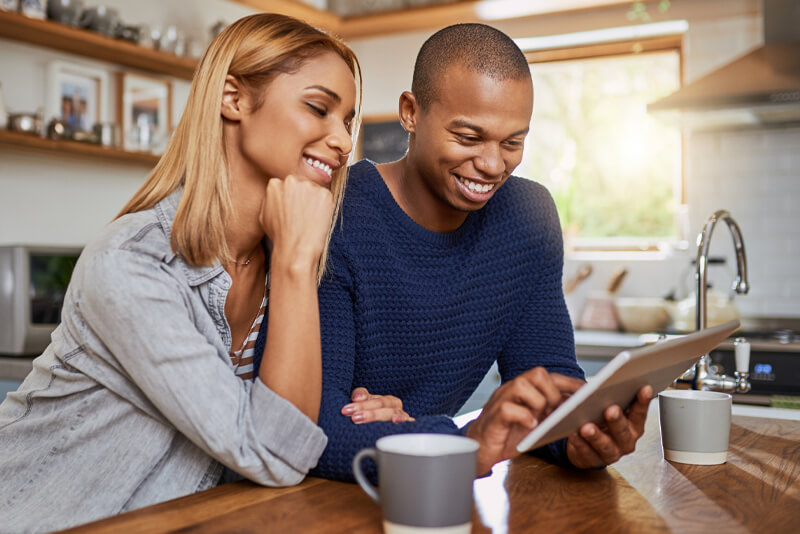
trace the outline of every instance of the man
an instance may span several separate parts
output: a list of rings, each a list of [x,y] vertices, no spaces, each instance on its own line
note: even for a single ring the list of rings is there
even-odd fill
[[[509,175],[521,160],[534,102],[532,82],[526,58],[508,36],[486,25],[460,24],[438,31],[423,46],[417,58],[411,92],[402,93],[399,104],[400,121],[409,134],[408,152],[400,161],[376,166],[365,160],[352,167],[340,221],[331,243],[329,273],[319,290],[323,353],[323,395],[319,422],[330,441],[313,475],[352,481],[351,462],[356,452],[388,434],[415,432],[461,433],[480,441],[479,472],[487,472],[494,463],[515,456],[517,443],[583,382],[584,374],[575,360],[573,333],[561,290],[563,251],[557,212],[548,191],[539,184]],[[536,451],[557,463],[582,468],[601,467],[632,451],[643,430],[651,389],[645,389],[625,414],[617,405],[607,408],[605,425],[585,424],[577,434]],[[504,384],[492,395],[479,418],[460,430],[451,419],[497,360]],[[404,410],[387,408],[387,398],[349,397],[355,387],[401,399]]]

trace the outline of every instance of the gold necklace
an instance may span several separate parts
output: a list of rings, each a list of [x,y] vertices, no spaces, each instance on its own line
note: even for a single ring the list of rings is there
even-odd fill
[[[230,261],[234,263],[242,266],[246,266],[250,264],[253,257],[258,249],[258,246],[252,250],[250,255],[249,256],[245,261],[241,262],[240,262],[235,259],[231,258],[231,260]]]

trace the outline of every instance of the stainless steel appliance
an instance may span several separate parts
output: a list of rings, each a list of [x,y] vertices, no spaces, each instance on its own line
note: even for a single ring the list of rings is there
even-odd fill
[[[81,250],[75,247],[56,247],[25,245],[0,246],[0,354],[15,355],[38,354],[49,344],[51,333],[60,321],[60,313],[70,276]]]
[[[738,402],[752,402],[758,404],[770,404],[769,399],[774,396],[787,396],[800,397],[800,319],[787,319],[755,319],[743,321],[743,331],[736,334],[737,337],[745,337],[750,343],[751,350],[749,375],[751,386],[750,392],[734,396]],[[735,367],[733,341],[729,340],[710,353],[712,365],[721,366],[726,374],[733,373]]]

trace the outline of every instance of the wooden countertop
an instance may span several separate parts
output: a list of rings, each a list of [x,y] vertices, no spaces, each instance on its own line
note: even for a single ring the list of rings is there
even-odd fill
[[[800,421],[733,416],[728,463],[716,466],[696,466],[665,462],[662,457],[656,402],[652,403],[646,430],[635,451],[606,470],[576,471],[561,469],[529,455],[496,465],[491,476],[474,482],[475,507],[472,533],[563,532],[669,532],[692,533],[796,532],[800,521]],[[380,510],[357,485],[309,478],[297,487],[275,489],[263,488],[248,482],[235,483],[68,530],[74,533],[137,533],[182,532],[381,533]]]

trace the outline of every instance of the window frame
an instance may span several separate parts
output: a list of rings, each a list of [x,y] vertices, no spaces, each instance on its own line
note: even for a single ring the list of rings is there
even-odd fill
[[[677,52],[679,69],[679,87],[684,85],[685,66],[683,34],[670,35],[576,46],[523,51],[529,65],[545,63],[566,61],[663,52]],[[584,258],[596,255],[604,257],[615,254],[628,254],[657,253],[661,255],[670,249],[688,249],[688,235],[683,235],[686,231],[685,225],[678,219],[677,224],[679,234],[675,240],[664,243],[665,239],[645,238],[565,238],[565,254],[570,257],[578,255]],[[676,212],[676,218],[687,211],[687,192],[686,132],[681,128],[680,135],[681,157],[680,165],[679,200]]]

